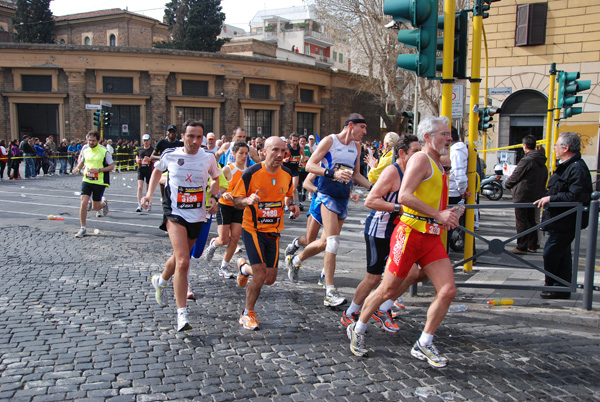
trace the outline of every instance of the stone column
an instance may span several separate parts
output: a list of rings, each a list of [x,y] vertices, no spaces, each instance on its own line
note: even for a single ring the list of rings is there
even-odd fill
[[[171,124],[171,111],[168,110],[167,103],[166,84],[169,73],[167,72],[150,72],[150,83],[151,95],[150,104],[147,113],[147,118],[148,124],[147,128],[141,127],[142,133],[147,131],[153,138],[155,140],[161,139],[164,135],[165,131],[165,127],[163,127],[163,121],[166,125]]]
[[[294,122],[294,105],[295,97],[294,97],[298,82],[286,81],[281,84],[281,99],[284,103],[281,108],[280,127],[280,135],[287,137],[296,129]]]
[[[325,107],[321,110],[320,123],[320,127],[314,127],[321,139],[327,135],[333,133],[337,133],[341,131],[341,127],[339,127],[338,122],[333,120],[333,116],[336,116],[333,109],[333,105],[331,99],[332,92],[331,87],[325,87],[320,90],[320,96],[321,102]]]
[[[85,69],[64,69],[68,79],[68,101],[65,105],[65,114],[64,118],[65,122],[65,137],[71,140],[76,138],[84,140],[87,132],[93,127],[92,122],[92,114],[85,111],[85,106],[86,102],[85,95]]]
[[[222,136],[224,134],[230,139],[234,128],[239,125],[243,126],[243,116],[241,113],[239,100],[240,96],[240,85],[243,77],[231,76],[226,76],[224,83],[224,93],[225,101],[222,108],[223,128],[221,131]]]

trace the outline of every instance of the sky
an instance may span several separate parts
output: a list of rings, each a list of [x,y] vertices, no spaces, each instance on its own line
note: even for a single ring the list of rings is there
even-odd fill
[[[161,21],[164,14],[164,5],[170,1],[166,0],[101,0],[97,1],[73,0],[51,0],[51,10],[55,16],[59,16],[105,9],[119,8],[123,9],[128,8],[129,11],[143,14]],[[272,9],[303,5],[302,0],[221,0],[222,11],[226,14],[226,19],[225,23],[239,27],[247,31],[249,22],[257,11],[265,9]]]

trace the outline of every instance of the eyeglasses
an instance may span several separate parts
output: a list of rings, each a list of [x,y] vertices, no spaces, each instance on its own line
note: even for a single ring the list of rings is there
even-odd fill
[[[444,171],[449,172],[451,170],[451,166],[443,166]]]

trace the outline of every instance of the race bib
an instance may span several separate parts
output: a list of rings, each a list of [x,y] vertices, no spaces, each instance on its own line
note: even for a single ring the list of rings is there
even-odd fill
[[[335,164],[333,169],[336,171],[341,171],[348,170],[352,172],[354,171],[354,168],[341,164]],[[333,179],[333,181],[334,181],[347,184],[342,181],[337,179]]]
[[[440,235],[442,227],[437,223],[431,223],[427,222],[426,225],[426,233],[429,234],[436,235]]]
[[[86,171],[85,175],[88,180],[98,180],[98,173],[94,173],[88,172],[90,171],[86,169]]]
[[[258,202],[258,214],[257,219],[258,223],[265,224],[278,224],[283,214],[283,203],[279,201],[280,202]]]
[[[185,187],[179,186],[177,193],[177,208],[182,209],[192,209],[201,208],[202,206],[204,195],[204,191],[203,187]]]
[[[301,160],[301,155],[296,155],[298,156],[291,156],[289,160],[290,163],[299,163]]]

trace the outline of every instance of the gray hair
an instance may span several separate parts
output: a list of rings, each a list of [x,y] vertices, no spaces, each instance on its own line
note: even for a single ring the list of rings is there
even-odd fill
[[[579,153],[581,150],[581,140],[579,134],[572,132],[565,132],[558,135],[562,140],[563,145],[569,146],[569,151],[573,153]]]
[[[450,122],[448,118],[444,116],[437,117],[428,117],[422,120],[419,124],[417,130],[417,135],[419,142],[422,146],[425,145],[425,140],[424,135],[427,133],[431,134],[435,134],[436,126],[441,125],[449,126]]]

